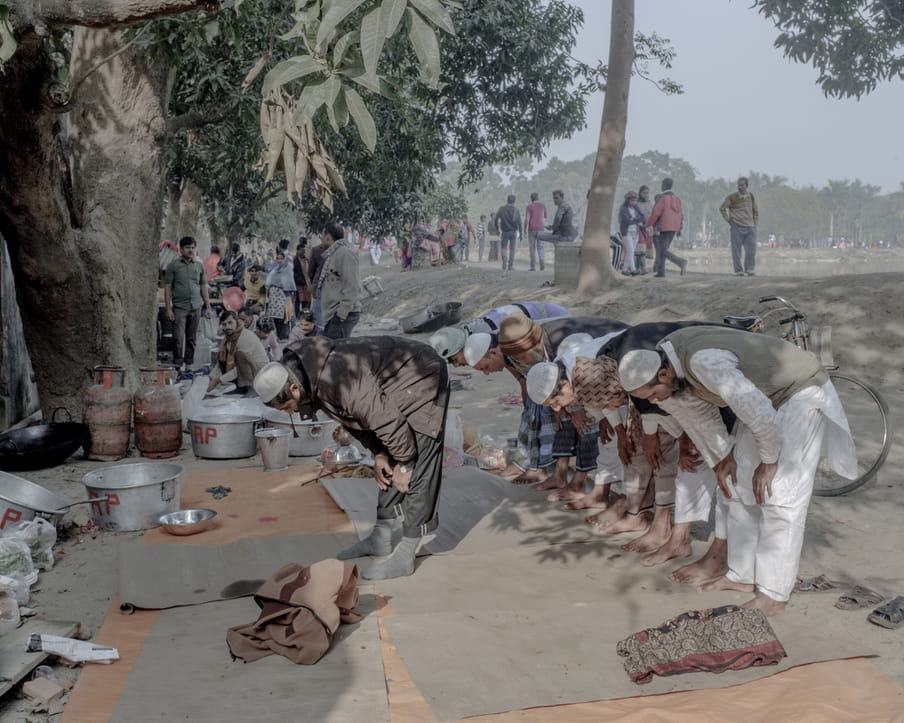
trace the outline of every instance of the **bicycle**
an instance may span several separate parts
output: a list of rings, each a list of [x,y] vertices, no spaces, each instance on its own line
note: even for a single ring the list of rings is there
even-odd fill
[[[727,325],[760,334],[766,332],[766,319],[774,314],[790,311],[791,315],[778,321],[779,327],[788,327],[779,336],[801,348],[814,353],[827,371],[843,405],[852,433],[858,460],[858,477],[852,480],[842,477],[830,469],[824,459],[820,463],[814,484],[814,494],[818,496],[839,496],[860,488],[874,477],[885,461],[890,451],[892,436],[891,424],[888,417],[888,406],[881,394],[872,386],[858,377],[839,371],[832,354],[829,327],[812,327],[805,313],[780,296],[764,296],[759,299],[760,303],[778,302],[781,306],[775,306],[759,316],[726,316],[723,320]]]

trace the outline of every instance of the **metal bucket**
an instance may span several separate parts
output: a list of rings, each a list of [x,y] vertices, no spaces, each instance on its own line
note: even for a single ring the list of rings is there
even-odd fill
[[[323,449],[332,443],[332,433],[340,424],[332,419],[303,420],[297,413],[290,416],[299,437],[290,437],[289,450],[289,456],[319,456]],[[287,430],[291,433],[292,427],[289,413],[276,409],[268,408],[264,413],[264,418],[269,426]]]
[[[260,417],[247,415],[206,415],[188,421],[194,455],[198,457],[213,459],[233,459],[253,456],[258,451],[254,433],[261,421]]]
[[[290,431],[276,428],[265,428],[256,430],[255,434],[260,450],[265,471],[280,471],[288,468],[289,446]]]
[[[0,472],[0,533],[8,525],[16,522],[33,520],[37,513],[48,513],[52,518],[56,516],[55,511],[71,506],[69,500],[56,494],[45,488],[15,475]],[[58,516],[63,516],[61,511]]]
[[[97,470],[84,476],[82,480],[90,498],[98,499],[91,505],[95,521],[101,529],[113,531],[131,531],[149,529],[158,525],[160,516],[180,509],[180,501],[182,477],[182,466],[168,463],[147,462],[143,463],[117,465]]]

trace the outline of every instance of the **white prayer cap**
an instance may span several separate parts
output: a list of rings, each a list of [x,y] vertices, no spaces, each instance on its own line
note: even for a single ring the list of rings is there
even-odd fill
[[[618,372],[621,383],[626,392],[630,392],[655,381],[661,365],[661,359],[658,352],[651,350],[633,350],[626,353],[619,364]]]
[[[538,404],[542,404],[549,399],[557,387],[560,377],[560,367],[557,363],[545,362],[534,364],[530,369],[526,378],[526,389],[531,400]]]
[[[593,340],[593,338],[590,334],[583,332],[578,332],[567,336],[559,343],[557,350],[557,355],[561,356],[575,351],[583,345]]]
[[[492,344],[492,338],[490,334],[481,332],[469,335],[464,346],[464,355],[466,363],[472,367],[482,359],[488,352]]]
[[[429,337],[428,342],[439,355],[447,360],[464,348],[468,333],[459,327],[443,327]]]
[[[273,361],[267,364],[258,372],[253,381],[253,387],[263,403],[267,404],[282,391],[288,378],[288,370],[282,363]]]

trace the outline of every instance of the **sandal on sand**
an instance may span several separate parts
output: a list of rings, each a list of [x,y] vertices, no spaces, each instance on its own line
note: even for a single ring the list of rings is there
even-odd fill
[[[854,587],[849,591],[840,596],[834,607],[843,610],[855,610],[876,605],[884,600],[884,596],[872,590],[858,585]]]
[[[904,597],[900,596],[887,603],[877,608],[869,614],[868,620],[884,628],[895,629],[904,624]]]
[[[831,580],[825,575],[820,575],[812,578],[799,579],[793,588],[794,592],[822,592],[836,590],[845,590],[852,587],[849,583]]]

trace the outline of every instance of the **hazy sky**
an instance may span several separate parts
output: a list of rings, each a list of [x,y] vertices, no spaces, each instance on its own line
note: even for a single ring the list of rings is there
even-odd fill
[[[830,179],[856,179],[881,187],[886,192],[899,190],[904,174],[900,127],[904,98],[904,82],[888,82],[860,101],[826,99],[816,84],[817,71],[810,66],[790,62],[772,45],[779,31],[743,0],[636,0],[636,30],[669,38],[678,55],[667,75],[684,86],[684,95],[667,97],[642,78],[632,78],[625,154],[634,155],[653,149],[689,161],[705,177],[735,177],[750,170],[787,177],[793,185],[823,185]],[[574,55],[585,62],[608,61],[610,2],[603,0],[568,0],[584,10],[585,22]],[[568,141],[559,141],[551,145],[550,155],[573,161],[596,151],[603,99],[599,93],[588,108],[588,127]],[[651,74],[662,73],[651,65]]]

